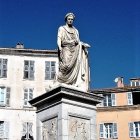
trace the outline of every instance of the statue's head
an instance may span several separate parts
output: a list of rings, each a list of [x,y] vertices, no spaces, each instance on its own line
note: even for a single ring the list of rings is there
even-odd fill
[[[75,19],[75,15],[72,13],[67,13],[65,16],[65,22],[66,22],[68,17],[71,16],[73,17],[73,21]]]

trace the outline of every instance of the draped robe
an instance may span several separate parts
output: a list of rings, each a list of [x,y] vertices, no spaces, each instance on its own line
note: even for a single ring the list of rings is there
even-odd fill
[[[62,51],[58,50],[59,62],[59,70],[57,78],[58,82],[67,84],[72,85],[74,85],[78,87],[82,86],[84,88],[88,89],[89,83],[89,71],[88,66],[87,51],[84,47],[80,41],[79,36],[78,30],[74,27],[72,28],[74,29],[73,32],[72,32],[65,27],[67,26],[61,26],[58,31],[58,38],[62,39],[61,40],[61,50]],[[75,43],[75,41],[77,42],[79,43]]]

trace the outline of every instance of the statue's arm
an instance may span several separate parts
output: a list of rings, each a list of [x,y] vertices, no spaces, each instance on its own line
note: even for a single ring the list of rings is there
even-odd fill
[[[61,51],[62,47],[61,46],[61,38],[59,36],[57,39],[57,44],[60,51]]]
[[[62,44],[61,46],[62,39],[62,36],[63,32],[62,27],[59,27],[58,31],[57,42],[58,47],[61,52],[62,46],[61,48]]]

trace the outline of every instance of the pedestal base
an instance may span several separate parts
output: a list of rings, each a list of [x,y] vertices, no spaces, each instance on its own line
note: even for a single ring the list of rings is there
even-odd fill
[[[74,89],[63,86],[59,86],[44,94],[30,101],[30,102],[33,106],[37,107],[37,116],[41,122],[42,126],[40,131],[41,131],[40,135],[38,139],[41,140],[96,140],[96,104],[99,103],[102,98],[99,96],[86,92],[84,92]]]

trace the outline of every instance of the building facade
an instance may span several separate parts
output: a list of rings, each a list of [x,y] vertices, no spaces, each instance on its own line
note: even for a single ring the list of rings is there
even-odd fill
[[[115,79],[116,84],[117,82],[117,87],[115,88],[106,89],[102,89],[94,91],[94,93],[101,94],[104,98],[104,99],[101,104],[98,105],[97,110],[97,130],[98,140],[107,140],[105,139],[114,140],[112,139],[121,140],[140,140],[140,79],[136,78],[130,79],[130,84],[129,86],[125,86],[123,82],[123,78],[120,77]]]
[[[52,50],[40,50],[24,49],[24,46],[21,44],[17,44],[16,48],[0,48],[0,140],[36,140],[36,124],[37,120],[36,115],[36,109],[31,106],[28,101],[29,100],[42,94],[46,92],[51,86],[54,82],[55,77],[57,72],[58,63],[57,52],[56,50],[50,51]]]
[[[28,101],[44,93],[50,89],[54,83],[56,75],[58,68],[58,58],[56,50],[44,50],[24,49],[24,46],[21,44],[17,44],[16,48],[0,48],[0,140],[39,140],[37,135],[37,131],[40,132],[40,122],[36,116],[36,109],[30,105]],[[97,106],[97,132],[98,140],[102,140],[106,139],[113,140],[111,139],[126,140],[140,140],[140,78],[134,78],[130,79],[130,86],[125,86],[123,82],[123,77],[115,78],[115,82],[117,83],[117,87],[108,89],[103,89],[93,90],[92,92],[96,94],[101,94],[104,98],[103,102]]]

